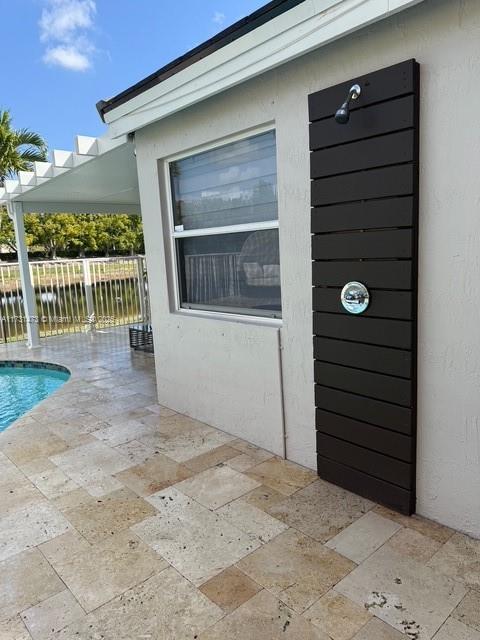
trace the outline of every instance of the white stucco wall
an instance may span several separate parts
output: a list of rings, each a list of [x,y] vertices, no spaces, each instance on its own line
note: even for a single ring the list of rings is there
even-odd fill
[[[162,226],[162,182],[156,160],[268,123],[275,123],[277,142],[281,271],[283,310],[282,340],[287,458],[315,469],[315,445],[312,340],[308,126],[307,94],[359,75],[414,57],[421,65],[421,126],[418,400],[418,513],[480,537],[480,328],[477,290],[480,279],[480,93],[478,75],[480,64],[480,3],[476,0],[427,0],[420,5],[138,132],[136,138],[142,211],[144,217],[160,402],[279,453],[282,447],[282,420],[276,328],[171,314]]]

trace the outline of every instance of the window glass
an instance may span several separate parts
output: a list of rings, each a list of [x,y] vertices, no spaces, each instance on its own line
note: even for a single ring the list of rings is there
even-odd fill
[[[180,290],[182,307],[199,308],[275,317],[281,317],[280,278],[280,268],[278,244],[278,229],[264,230],[206,236],[179,238],[176,242],[181,284]]]
[[[277,190],[275,132],[271,131],[169,163],[172,188],[174,213],[174,223],[176,230],[188,230],[251,223],[277,219]]]

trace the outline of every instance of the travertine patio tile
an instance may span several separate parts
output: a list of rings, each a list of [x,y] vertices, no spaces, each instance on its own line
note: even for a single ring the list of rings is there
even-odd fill
[[[114,491],[124,488],[121,482],[112,476],[99,474],[100,475],[93,475],[90,482],[85,487],[86,491],[93,497],[102,497]]]
[[[408,633],[416,640],[430,640],[464,596],[466,592],[464,587],[450,578],[437,573],[428,567],[421,564],[396,552],[386,544],[345,577],[334,589],[368,610],[403,633]]]
[[[127,411],[137,409],[142,409],[152,403],[152,397],[137,392],[136,394],[122,398],[117,398],[114,402],[110,403],[100,402],[89,407],[89,411],[100,419],[104,419],[108,421],[109,418],[123,414]]]
[[[91,433],[103,427],[108,425],[91,414],[78,412],[74,414],[66,420],[55,422],[47,422],[49,430],[67,443],[69,447],[80,446],[92,441]]]
[[[141,496],[147,496],[159,491],[171,485],[182,481],[194,475],[187,467],[172,460],[162,454],[155,454],[152,458],[142,464],[130,468],[115,475],[118,480]]]
[[[144,463],[155,455],[155,449],[135,440],[133,440],[124,444],[118,445],[115,449],[128,459],[132,466],[135,466]]]
[[[67,451],[51,458],[52,462],[62,469],[62,471],[79,485],[87,488],[92,495],[101,495],[121,487],[120,483],[108,477],[132,466],[132,462],[118,451],[100,442],[93,442]]]
[[[215,509],[241,496],[260,485],[259,483],[243,474],[237,472],[225,465],[220,465],[204,471],[191,478],[177,484],[176,488],[199,502],[210,509]]]
[[[255,460],[257,464],[274,457],[274,454],[264,449],[262,449],[244,440],[238,439],[233,441],[231,446],[236,449],[241,453],[247,455]]]
[[[238,456],[238,451],[228,445],[222,445],[211,450],[203,454],[199,455],[187,460],[184,462],[185,466],[192,470],[193,472],[198,473],[215,466],[237,456]]]
[[[271,594],[263,590],[238,608],[232,613],[200,635],[198,640],[234,640],[244,638],[251,640],[329,640],[328,636],[288,608],[284,603],[279,601]]]
[[[191,640],[199,637],[201,632],[212,625],[224,615],[222,610],[196,589],[172,568],[167,568],[94,611],[81,622],[72,624],[55,636],[55,640],[132,640],[139,637],[139,630],[142,638],[154,640]]]
[[[310,622],[323,631],[333,640],[351,640],[357,631],[363,627],[373,616],[364,608],[341,595],[331,590],[324,595],[308,609],[304,612],[303,616]]]
[[[58,537],[40,545],[39,549],[47,559],[51,565],[61,565],[69,562],[74,555],[83,553],[88,554],[92,547],[83,536],[81,536],[74,528],[66,533]]]
[[[265,485],[262,485],[245,495],[243,499],[250,504],[268,513],[271,508],[276,504],[285,500],[285,496],[272,488]]]
[[[262,588],[237,568],[235,567],[230,567],[199,587],[200,591],[221,608],[225,612],[230,613],[259,592]]]
[[[0,563],[0,620],[11,617],[28,608],[65,589],[64,585],[42,554],[35,548],[16,555]]]
[[[382,516],[393,520],[406,527],[411,528],[441,543],[445,542],[453,535],[454,530],[440,524],[417,515],[408,516],[401,514],[381,505],[376,505],[374,511]]]
[[[46,640],[69,624],[77,620],[85,617],[85,613],[69,590],[65,590],[24,611],[21,615],[22,620],[32,636],[33,640]]]
[[[57,554],[51,553],[46,549],[45,554],[49,559],[58,574],[79,602],[83,609],[88,612],[93,610],[165,568],[168,564],[131,532],[127,530],[116,534],[96,545],[68,556],[61,557]]]
[[[58,509],[63,512],[72,508],[87,504],[91,504],[92,497],[84,488],[80,488],[59,496],[56,498],[51,499],[51,503]]]
[[[10,435],[11,429],[6,431],[0,435],[7,436],[0,441],[0,448],[14,464],[21,465],[37,458],[45,458],[62,452],[68,449],[67,443],[59,437],[48,431],[48,429],[39,424],[27,426],[18,431],[13,430],[15,435]],[[21,432],[21,436],[16,435]]]
[[[0,618],[0,638],[3,640],[32,640],[32,639],[19,615],[1,620]]]
[[[162,405],[160,405],[156,403],[152,404],[144,408],[154,414],[159,415],[163,417],[169,417],[176,414],[177,412]]]
[[[417,530],[404,527],[388,540],[388,545],[401,554],[423,563],[427,563],[442,545],[437,541],[432,538],[419,533]]]
[[[271,458],[250,469],[247,473],[248,476],[255,480],[260,484],[266,485],[288,496],[311,483],[317,478],[317,474],[310,470],[285,460],[278,458]]]
[[[101,429],[94,431],[92,435],[99,440],[112,447],[137,439],[142,436],[147,435],[152,432],[152,428],[136,420],[129,420],[127,421],[111,425]]]
[[[287,529],[287,525],[272,517],[263,511],[245,501],[241,498],[225,505],[217,510],[225,519],[251,537],[258,540],[264,544]]]
[[[381,620],[377,618],[373,618],[355,635],[353,640],[408,640],[416,640],[409,638]]]
[[[359,564],[368,557],[381,546],[401,528],[401,525],[372,512],[368,512],[327,542],[326,546]]]
[[[86,599],[123,593],[69,624],[47,640],[134,640],[139,629],[157,640],[221,638],[290,638],[334,640],[353,631],[353,640],[412,640],[424,628],[423,612],[440,640],[466,640],[477,640],[480,589],[474,584],[476,555],[475,545],[459,549],[453,542],[439,549],[455,532],[418,516],[409,518],[382,508],[318,480],[314,473],[276,458],[272,454],[156,404],[152,356],[129,352],[126,327],[104,334],[58,338],[46,341],[37,353],[16,344],[5,348],[13,357],[55,361],[69,366],[74,375],[64,387],[0,435],[0,528],[4,526],[3,516],[50,503],[52,510],[45,530],[41,523],[31,525],[32,512],[19,518],[23,523],[8,521],[13,543],[31,544],[32,531],[38,526],[40,541],[46,532],[55,536],[34,550],[22,551],[0,563],[0,640],[32,640],[19,614],[36,614],[35,621],[50,620],[55,631],[80,607],[45,558],[78,581]],[[397,555],[395,560],[383,561],[359,581],[358,590],[367,592],[367,610],[362,599],[353,599],[329,586],[339,579],[337,561],[353,564],[317,543],[336,537],[330,544],[336,544],[369,522],[377,521],[376,515],[403,526],[352,573],[356,573],[384,550]],[[171,457],[169,469],[183,468],[197,474],[221,464],[244,478],[260,470],[260,485],[212,511],[171,486],[142,500],[135,495],[155,490],[164,481],[181,481],[158,462]],[[236,567],[276,542],[277,551],[258,564],[267,584],[273,583],[273,595]],[[383,615],[406,582],[406,611],[392,607],[392,621],[403,623],[402,633],[375,617],[354,633],[363,615]],[[74,528],[48,531],[59,515],[67,522],[69,511],[93,546]],[[201,590],[170,568],[155,550],[160,548]],[[459,581],[464,579],[478,590],[469,591],[457,606]],[[305,540],[305,545],[278,545],[277,540],[292,534]],[[147,547],[128,528],[131,516],[148,540]],[[385,532],[369,527],[365,536],[378,545]],[[307,602],[311,607],[298,616],[276,599],[276,592],[299,612]],[[55,461],[57,457],[73,467],[81,482]],[[158,573],[148,578],[154,560],[159,563]],[[359,552],[359,535],[353,541],[354,553]],[[324,576],[328,595],[317,581]],[[316,613],[315,626],[305,618]],[[44,487],[42,495],[29,479]],[[140,560],[135,558],[139,546],[143,547]],[[100,407],[95,416],[90,410],[92,406]],[[289,579],[281,594],[285,573]],[[384,576],[393,575],[393,586]],[[425,567],[433,561],[441,566]],[[14,572],[7,568],[17,562]],[[111,543],[115,548],[102,552]]]
[[[197,586],[201,585],[257,548],[260,544],[231,524],[218,514],[209,510],[175,488],[172,487],[146,498],[160,513],[132,527],[132,531],[136,534],[169,562],[184,576]]]
[[[72,479],[67,476],[57,467],[49,469],[40,473],[31,475],[30,479],[42,493],[45,496],[49,499],[53,499],[79,488],[77,484]]]
[[[340,532],[371,509],[373,505],[370,501],[322,480],[317,480],[291,497],[269,508],[269,513],[282,521],[321,542],[325,542]]]
[[[167,433],[156,432],[152,434],[139,438],[141,442],[158,450],[174,460],[178,462],[184,462],[194,457],[210,451],[224,444],[228,444],[234,438],[226,433],[216,430],[200,423],[192,429],[186,427],[182,429],[179,420],[177,425],[172,426],[169,422]],[[174,416],[166,420],[175,420],[178,416]]]
[[[46,501],[32,504],[19,510],[13,511],[0,520],[0,561],[5,559],[29,548],[36,546],[69,530],[72,526],[59,511]]]
[[[439,550],[428,563],[434,570],[443,574],[449,576],[473,589],[480,590],[480,540],[476,540],[460,533],[455,533]]]
[[[452,617],[460,621],[478,631],[480,631],[480,592],[472,590],[470,590],[452,614]]]
[[[96,543],[143,520],[156,512],[153,506],[127,488],[124,488],[96,499],[92,498],[87,502],[77,507],[64,511],[65,516],[81,534],[92,544]]]
[[[290,529],[282,533],[256,551],[237,563],[240,569],[279,598],[295,611],[302,613],[355,567],[354,563],[295,530]]]
[[[48,470],[55,469],[55,465],[47,458],[46,457],[42,458],[37,458],[31,461],[22,464],[18,466],[25,475],[29,478],[43,472]],[[1,486],[1,480],[0,483]]]
[[[452,618],[449,618],[434,637],[434,640],[480,640],[480,633],[462,623]]]
[[[29,505],[44,501],[45,497],[29,480],[21,475],[18,480],[0,485],[0,518],[2,518],[12,511],[27,507]]]
[[[240,472],[244,472],[250,469],[259,463],[252,457],[247,454],[240,454],[230,459],[225,463],[233,469]]]
[[[25,479],[22,473],[12,461],[4,454],[0,450],[0,491],[2,486],[6,484],[11,484],[15,482],[24,482]]]

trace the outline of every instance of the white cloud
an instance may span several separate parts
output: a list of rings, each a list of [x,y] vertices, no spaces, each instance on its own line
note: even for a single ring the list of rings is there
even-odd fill
[[[91,66],[91,62],[88,56],[80,52],[73,46],[59,46],[47,49],[43,57],[43,61],[48,64],[57,65],[73,71],[85,71]]]
[[[215,11],[215,12],[212,19],[213,22],[218,25],[221,26],[224,24],[226,17],[224,13],[217,11]]]
[[[96,12],[96,5],[95,0],[46,0],[46,5],[43,9],[39,23],[40,33],[40,40],[46,44],[46,50],[42,60],[47,64],[57,65],[73,71],[84,71],[91,66],[91,59],[95,48],[88,36],[89,32],[94,28],[94,19]]]

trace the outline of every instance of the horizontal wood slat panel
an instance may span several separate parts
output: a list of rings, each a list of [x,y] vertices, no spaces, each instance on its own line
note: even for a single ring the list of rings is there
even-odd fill
[[[413,491],[406,490],[400,487],[373,477],[342,464],[317,455],[318,472],[320,477],[330,482],[375,501],[386,505],[402,513],[409,515],[414,509],[415,496]]]
[[[348,232],[336,234],[316,235],[312,237],[312,256],[314,260],[343,259],[366,259],[411,258],[413,246],[411,229],[384,230],[363,232]]]
[[[411,465],[405,462],[397,460],[379,453],[375,452],[369,450],[325,434],[317,433],[317,451],[319,455],[341,463],[380,479],[391,483],[400,486],[405,489],[409,488],[411,472]]]
[[[334,436],[353,443],[408,462],[412,462],[414,453],[413,441],[411,437],[365,423],[316,408],[316,426],[318,431]]]
[[[348,126],[339,125],[334,118],[330,118],[315,122],[310,125],[310,149],[313,151],[330,146],[348,143],[367,138],[386,134],[413,127],[415,122],[414,101],[414,96],[407,96],[398,99],[357,110],[351,112]]]
[[[314,180],[311,184],[311,192],[312,206],[330,205],[335,203],[384,197],[408,195],[412,194],[414,185],[414,169],[412,164],[407,164],[370,170],[362,172]]]
[[[323,478],[408,514],[415,509],[416,419],[417,272],[419,111],[419,66],[413,59],[317,92],[309,97],[310,135],[313,330],[318,473]],[[360,316],[350,314],[341,306],[341,288],[350,281],[364,282],[370,293],[370,305]],[[359,97],[349,103],[350,113],[345,123],[336,122],[334,115],[355,82],[361,85]]]
[[[415,86],[416,62],[412,59],[381,69],[322,90],[309,96],[308,102],[309,110],[309,119],[312,121],[333,115],[345,99],[351,86],[358,83],[362,89],[361,95],[351,106],[352,111],[356,109],[365,107],[369,104],[394,98],[401,95],[414,92]]]
[[[405,227],[412,226],[413,216],[413,199],[410,195],[403,197],[345,203],[321,207],[312,209],[311,219],[312,225],[312,233],[322,233],[360,229],[369,229],[395,227]]]
[[[411,349],[412,327],[410,322],[394,320],[386,320],[337,314],[332,314],[316,312],[314,316],[314,334],[321,336],[366,343],[382,346],[388,346],[401,349]]]
[[[368,308],[362,313],[362,317],[369,317],[388,318],[410,320],[412,317],[412,296],[411,292],[399,291],[370,290],[370,302]],[[318,287],[313,289],[313,307],[314,311],[337,313],[347,314],[348,313],[343,307],[340,300],[341,292],[341,288],[322,288]]]
[[[385,402],[326,387],[316,384],[315,391],[316,406],[349,417],[393,430],[411,436],[411,409],[395,405]]]
[[[382,347],[314,336],[314,357],[319,360],[368,370],[389,375],[401,376],[407,378],[411,377],[411,352]]]
[[[352,261],[343,262],[319,261],[313,263],[313,286],[321,285],[343,287],[345,283],[354,280],[360,281],[370,289],[376,288],[409,290],[413,288],[412,275],[412,264],[410,260],[370,261]]]
[[[316,361],[314,368],[314,379],[317,384],[324,385],[352,393],[364,395],[369,397],[410,407],[412,396],[411,392],[412,382],[409,380],[347,367],[330,363]]]
[[[408,130],[387,135],[377,138],[377,137],[316,151],[311,154],[311,178],[315,179],[333,175],[363,170],[413,161],[413,130]]]

